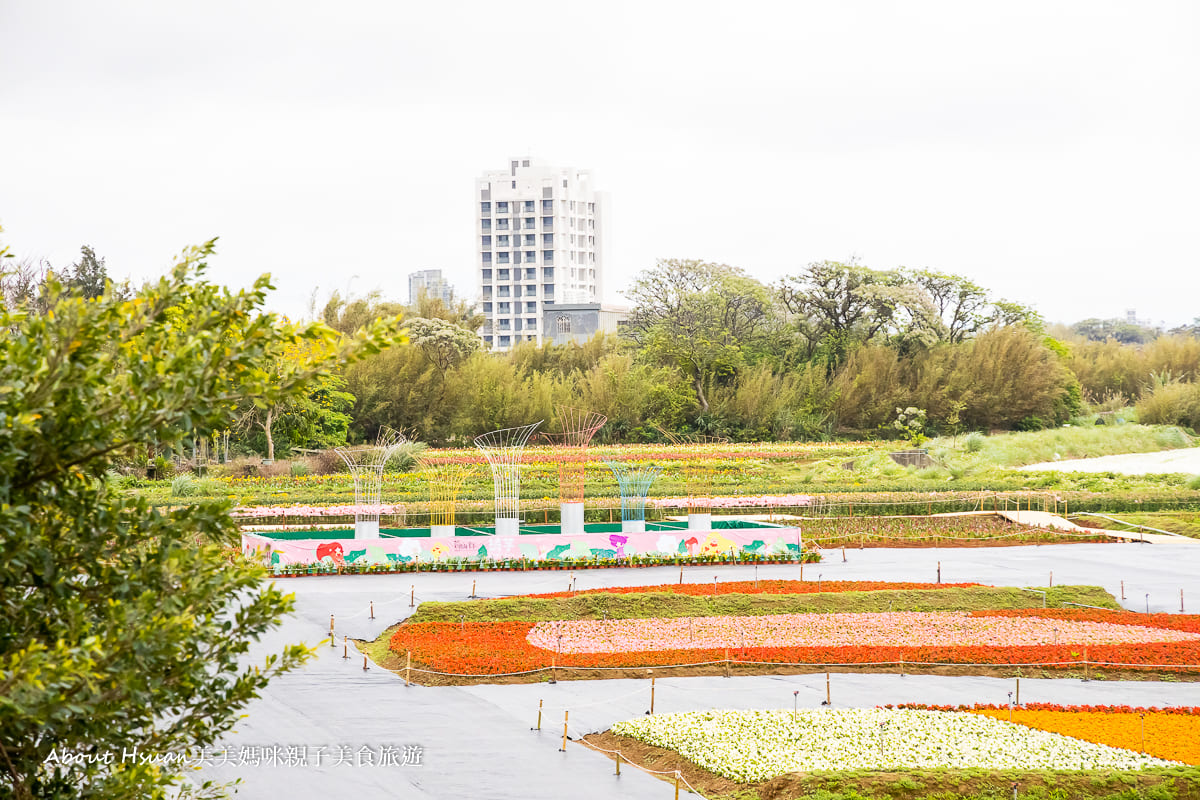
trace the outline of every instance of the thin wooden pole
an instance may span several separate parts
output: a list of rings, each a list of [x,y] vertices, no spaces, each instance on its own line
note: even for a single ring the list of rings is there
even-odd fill
[[[543,699],[539,699],[538,713],[537,718],[537,724],[535,730],[540,731],[541,727],[542,718],[543,710]]]
[[[616,756],[615,762],[616,766],[616,775],[620,777],[621,759],[621,755],[620,751],[617,751]]]
[[[413,585],[411,589],[410,600],[410,607],[415,607],[415,585]]]
[[[373,601],[374,600],[370,601],[370,614],[369,619],[373,620],[375,617],[373,607]]]
[[[1020,678],[1018,675],[1015,680],[1015,699],[1016,705],[1020,706]]]
[[[826,671],[826,698],[825,705],[831,706],[831,685],[830,672]]]
[[[652,675],[651,678],[650,705],[649,713],[652,715],[654,714],[655,702],[655,685],[656,677]]]
[[[411,651],[406,651],[406,667],[405,676],[406,686],[410,686],[411,682]]]
[[[348,652],[348,637],[344,635],[343,640],[344,648],[343,659],[349,659]]]
[[[674,779],[674,800],[679,800],[680,782],[681,774],[679,770],[675,770]]]
[[[367,657],[364,653],[363,660],[363,668],[362,666],[363,671],[368,671],[369,669]]]
[[[563,735],[561,752],[566,752],[566,745],[568,737],[568,725],[569,711],[564,711]]]

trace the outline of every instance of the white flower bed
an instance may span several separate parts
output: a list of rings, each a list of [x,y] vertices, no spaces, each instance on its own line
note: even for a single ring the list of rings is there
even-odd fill
[[[790,772],[818,770],[883,770],[952,768],[1077,770],[1082,769],[1132,770],[1173,764],[1128,750],[1122,750],[971,713],[917,710],[853,709],[845,710],[800,710],[793,721],[792,711],[709,711],[644,717],[613,724],[612,732],[672,750],[714,773],[741,782],[757,782]]]

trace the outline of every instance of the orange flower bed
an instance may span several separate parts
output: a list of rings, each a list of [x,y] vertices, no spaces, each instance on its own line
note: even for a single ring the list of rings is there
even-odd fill
[[[1091,742],[1147,753],[1159,758],[1200,766],[1200,716],[1151,710],[1141,714],[1133,712],[1062,711],[1013,708],[1012,721],[1029,727],[1073,737]],[[1009,710],[981,710],[970,712],[1003,720],[1009,719]]]
[[[1080,669],[1084,649],[1075,644],[1014,646],[919,646],[758,647],[721,649],[683,649],[646,652],[566,653],[556,656],[557,665],[590,668],[621,668],[695,664],[722,661],[727,657],[742,662],[817,664],[865,664],[887,662],[1000,665],[1041,665],[1047,668]],[[400,625],[389,642],[393,653],[411,652],[415,660],[430,670],[452,674],[485,676],[528,671],[549,667],[555,654],[530,644],[526,638],[536,623],[528,621],[466,623],[434,622]],[[1101,645],[1087,648],[1087,661],[1099,663],[1162,666],[1174,671],[1195,670],[1200,664],[1200,642]],[[1064,619],[1083,619],[1185,630],[1200,628],[1200,616],[1143,615],[1126,612],[1052,611],[1037,609],[1020,612],[975,612],[981,616],[1051,616]]]
[[[711,596],[715,594],[781,594],[836,593],[860,591],[907,590],[925,590],[972,587],[982,585],[977,583],[919,583],[903,582],[761,580],[720,583],[695,583],[624,587],[597,588],[572,592],[559,592],[523,595],[519,596],[534,598],[560,598],[588,594],[669,593],[696,596]]]

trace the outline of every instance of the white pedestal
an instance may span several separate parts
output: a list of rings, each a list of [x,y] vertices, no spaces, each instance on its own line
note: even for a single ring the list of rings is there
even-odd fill
[[[572,502],[570,503],[560,503],[560,513],[561,517],[560,532],[564,534],[585,534],[584,521],[584,502]]]
[[[431,525],[431,537],[435,538],[446,537],[451,537],[455,536],[455,525],[441,525]]]
[[[697,531],[712,531],[712,517],[711,513],[688,513],[688,530]]]
[[[644,520],[622,520],[622,533],[644,533],[646,529]]]
[[[517,536],[519,533],[519,520],[515,518],[498,518],[496,521],[496,535],[501,536]]]
[[[355,522],[355,539],[375,539],[379,538],[379,520],[360,520]]]

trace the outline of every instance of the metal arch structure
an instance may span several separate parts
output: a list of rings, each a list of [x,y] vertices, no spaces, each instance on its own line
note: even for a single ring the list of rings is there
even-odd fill
[[[700,502],[711,497],[713,490],[713,476],[711,468],[695,465],[685,458],[681,471],[684,477],[688,503],[688,529],[693,530],[711,530],[711,508],[707,502]],[[697,434],[680,434],[671,432],[656,423],[654,427],[673,445],[683,447],[695,446],[726,445],[730,443],[730,438]]]
[[[339,447],[334,449],[347,465],[353,477],[355,486],[355,538],[377,538],[379,534],[380,509],[382,474],[386,464],[399,448],[409,441],[404,434],[389,427],[383,427],[379,430],[375,443],[351,447]]]
[[[653,482],[663,470],[659,465],[626,462],[605,461],[617,481],[621,497],[622,521],[622,533],[645,532],[645,508],[650,488]]]
[[[595,434],[608,422],[605,415],[568,406],[555,406],[558,431],[542,433],[542,437],[556,449],[555,458],[558,469],[560,497],[560,532],[566,534],[584,534],[584,492],[587,461],[586,450]]]
[[[476,437],[473,442],[484,455],[490,465],[493,477],[495,502],[496,535],[517,535],[519,526],[519,489],[520,467],[525,447],[535,430],[543,423],[540,421],[524,426],[491,431]]]
[[[454,536],[456,503],[462,487],[473,471],[470,466],[461,464],[440,464],[431,459],[418,457],[424,477],[428,485],[430,504],[430,527],[432,536]]]

